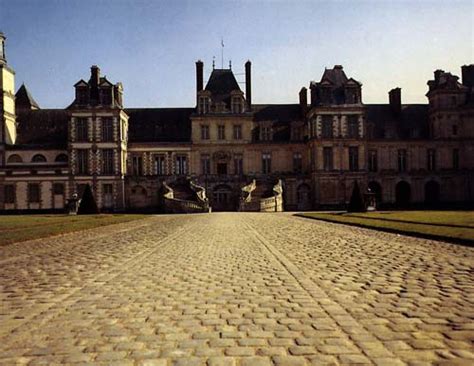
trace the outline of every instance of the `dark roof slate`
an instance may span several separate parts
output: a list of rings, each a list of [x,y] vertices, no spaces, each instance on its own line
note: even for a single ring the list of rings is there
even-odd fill
[[[343,85],[347,82],[348,79],[342,67],[343,66],[337,65],[332,69],[325,69],[325,70],[321,79],[321,82],[326,81],[328,81],[333,84],[334,87],[339,87]]]
[[[239,86],[231,69],[214,69],[212,72],[210,77],[205,88],[205,90],[209,91],[213,94],[218,95],[226,95],[230,94],[233,90],[241,90]]]
[[[34,99],[27,88],[25,84],[22,84],[15,95],[15,104],[17,108],[39,109],[40,109],[39,105],[38,104]]]
[[[190,115],[194,112],[194,108],[130,108],[125,110],[129,117],[129,142],[191,142],[191,124]]]
[[[365,104],[367,122],[373,125],[373,137],[377,139],[389,138],[410,139],[428,138],[428,128],[429,122],[428,109],[428,105],[422,104],[416,104],[402,105],[401,110],[399,114],[393,112],[389,104]]]
[[[32,145],[44,147],[63,149],[67,147],[67,134],[69,114],[67,110],[61,109],[40,109],[36,110],[23,110],[18,112],[17,117],[17,145]]]
[[[275,104],[273,105],[254,105],[251,107],[255,110],[254,117],[255,121],[272,121],[289,122],[302,119],[301,108],[299,104]]]

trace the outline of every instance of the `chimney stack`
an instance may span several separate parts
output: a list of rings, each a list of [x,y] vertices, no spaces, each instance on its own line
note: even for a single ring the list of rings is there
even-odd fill
[[[462,71],[462,84],[467,87],[471,88],[474,87],[474,64],[470,64],[472,65],[465,65],[461,67]]]
[[[304,87],[302,87],[299,93],[299,101],[302,115],[305,115],[307,110],[307,89]]]
[[[396,114],[400,114],[401,110],[401,89],[397,87],[389,91],[389,102],[392,113]]]
[[[251,101],[251,62],[248,60],[245,64],[245,76],[246,92],[246,96],[247,110],[250,111],[252,102]]]
[[[203,90],[203,62],[200,60],[199,59],[196,63],[196,86],[197,92]]]
[[[439,83],[440,77],[444,72],[445,71],[439,69],[435,71],[434,74],[435,85],[437,86]]]
[[[90,82],[91,80],[91,86],[96,87],[99,85],[100,79],[100,70],[98,66],[97,65],[93,65],[92,67],[91,65],[91,77]]]

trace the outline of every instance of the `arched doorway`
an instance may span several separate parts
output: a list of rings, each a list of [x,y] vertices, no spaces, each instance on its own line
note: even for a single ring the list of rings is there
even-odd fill
[[[440,187],[439,183],[433,180],[431,180],[425,184],[425,203],[429,205],[435,205],[439,203],[440,193]]]
[[[396,195],[396,205],[399,207],[406,207],[409,205],[411,198],[411,188],[409,183],[405,181],[401,181],[397,183],[396,188],[395,197]]]
[[[380,184],[376,181],[372,181],[368,183],[368,189],[369,189],[371,193],[375,194],[375,196],[377,204],[381,203],[382,201],[382,189]]]
[[[214,187],[213,192],[211,205],[213,211],[234,211],[236,207],[235,202],[234,196],[232,190],[230,186],[223,184],[221,184]]]
[[[310,186],[304,183],[300,185],[299,185],[297,189],[297,204],[298,210],[310,210],[311,208],[311,190]]]

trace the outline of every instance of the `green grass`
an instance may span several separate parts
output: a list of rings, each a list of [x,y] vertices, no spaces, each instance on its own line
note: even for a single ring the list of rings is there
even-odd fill
[[[414,235],[431,237],[454,241],[474,242],[474,211],[395,211],[391,212],[348,213],[307,213],[301,214],[301,216],[341,223],[351,224],[376,229],[400,232]]]
[[[58,215],[22,215],[0,216],[0,246],[17,242],[33,239],[41,238],[77,231],[114,224],[127,222],[147,217],[146,215],[112,214],[105,214],[101,215],[86,215],[80,216]]]

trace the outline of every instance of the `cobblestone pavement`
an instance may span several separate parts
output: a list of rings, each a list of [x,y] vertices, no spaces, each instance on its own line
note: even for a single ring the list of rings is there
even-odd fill
[[[294,217],[287,214],[225,214],[161,216],[58,237],[15,244],[0,248],[0,364],[18,364],[41,365],[64,364],[256,366],[274,365],[375,364],[379,365],[474,364],[474,248],[452,245]]]

